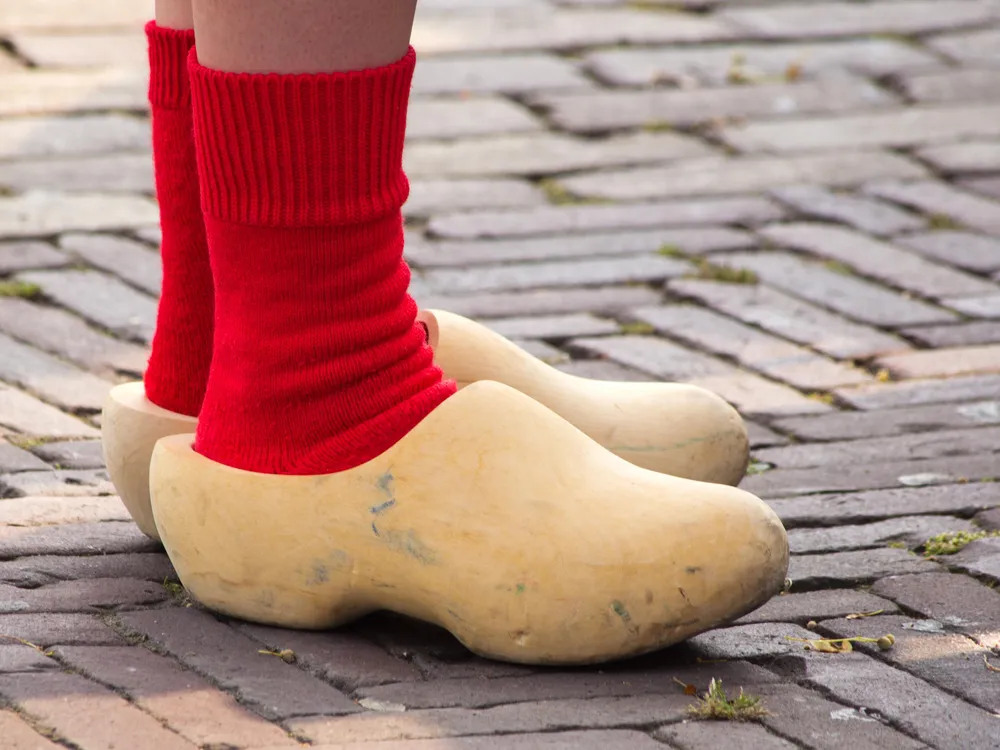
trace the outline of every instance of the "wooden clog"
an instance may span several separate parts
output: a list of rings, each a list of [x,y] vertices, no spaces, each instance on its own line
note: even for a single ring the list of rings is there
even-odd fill
[[[425,326],[438,363],[448,378],[456,380],[461,388],[482,380],[498,381],[523,392],[563,417],[607,449],[638,466],[684,478],[735,485],[744,477],[749,451],[746,427],[737,412],[717,395],[699,387],[674,383],[606,382],[575,377],[552,368],[493,331],[462,316],[440,311],[422,311],[418,318]],[[195,432],[196,419],[164,410],[148,401],[141,383],[129,383],[112,388],[105,405],[102,426],[105,456],[110,476],[127,509],[145,534],[158,539],[149,510],[148,469],[152,449],[159,437]]]
[[[193,451],[190,434],[161,438],[153,453],[150,480],[152,507],[157,529],[183,584],[199,602],[217,611],[257,623],[320,630],[342,624],[384,608],[443,626],[474,652],[492,658],[533,664],[588,664],[653,651],[738,617],[765,602],[782,588],[788,562],[787,538],[778,517],[758,498],[733,487],[681,479],[639,468],[611,453],[541,404],[506,385],[480,381],[449,398],[387,452],[352,470],[317,477],[258,474],[223,466]]]
[[[435,360],[447,377],[456,381],[460,388],[485,379],[506,384],[535,399],[570,422],[607,449],[638,466],[684,478],[735,485],[744,477],[749,457],[749,444],[745,425],[736,410],[716,394],[696,386],[676,383],[600,381],[573,376],[551,367],[493,331],[467,318],[440,310],[423,310],[417,315],[428,331],[428,340],[435,353]]]
[[[147,399],[142,381],[115,386],[109,393],[104,406],[101,425],[103,449],[108,473],[121,499],[142,533],[155,539],[159,538],[153,521],[149,497],[149,472],[150,458],[156,442],[162,437],[195,432],[197,419],[160,408]]]

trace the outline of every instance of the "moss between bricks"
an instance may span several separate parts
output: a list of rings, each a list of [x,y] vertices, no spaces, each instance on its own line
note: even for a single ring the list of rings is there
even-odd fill
[[[974,541],[987,538],[1000,537],[1000,531],[983,531],[977,532],[958,531],[943,533],[930,538],[923,545],[925,557],[930,557],[955,554]]]
[[[36,284],[15,280],[8,281],[0,281],[0,297],[13,297],[27,299],[34,299],[40,296],[41,292],[41,288]]]
[[[757,721],[769,715],[768,711],[763,706],[759,697],[747,694],[740,687],[739,694],[732,698],[728,697],[723,689],[722,682],[713,678],[706,693],[698,699],[698,702],[688,707],[688,714],[696,719],[707,720],[736,721]]]

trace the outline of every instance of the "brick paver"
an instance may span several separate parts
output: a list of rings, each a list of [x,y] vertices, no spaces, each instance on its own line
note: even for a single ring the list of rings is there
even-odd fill
[[[712,388],[749,416],[754,465],[742,486],[766,498],[790,531],[792,589],[736,622],[663,653],[595,670],[534,669],[476,659],[442,630],[380,614],[339,632],[307,633],[244,625],[208,614],[186,598],[161,547],[138,533],[107,480],[99,440],[99,406],[109,386],[143,373],[161,281],[145,96],[144,21],[149,8],[127,0],[93,3],[0,1],[0,746],[17,750],[140,748],[392,750],[655,748],[994,750],[1000,731],[1000,562],[1000,540],[985,537],[952,556],[927,557],[923,545],[932,535],[1000,529],[1000,10],[994,0],[655,0],[421,0],[413,39],[419,53],[406,162],[412,181],[406,240],[418,302],[478,318],[568,373],[607,379],[675,379]],[[752,724],[690,722],[683,683],[704,691],[713,678],[761,697],[771,714]],[[850,654],[814,653],[787,638],[881,636],[897,639],[891,651],[860,642]]]

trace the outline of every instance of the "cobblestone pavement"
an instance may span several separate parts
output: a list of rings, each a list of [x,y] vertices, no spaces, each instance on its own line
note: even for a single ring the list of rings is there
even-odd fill
[[[743,486],[768,499],[787,525],[792,546],[792,590],[741,621],[658,655],[600,669],[557,671],[501,665],[474,658],[443,632],[389,616],[372,617],[347,632],[303,633],[229,623],[190,605],[161,549],[137,532],[106,479],[98,439],[99,409],[109,385],[142,373],[160,285],[156,204],[151,199],[142,26],[149,4],[127,0],[82,4],[68,0],[1,1],[0,6],[0,510],[0,744],[5,750],[313,747],[416,750],[644,748],[983,749],[1000,747],[1000,617],[1000,538],[976,540],[956,554],[928,559],[923,543],[939,533],[1000,529],[1000,272],[1000,4],[983,0],[878,0],[866,2],[771,0],[423,0],[414,37],[419,53],[406,164],[412,179],[408,247],[418,301],[481,319],[566,371],[597,378],[674,379],[706,385],[736,404],[750,421],[755,463]],[[688,722],[684,684],[704,691],[712,678],[760,697],[770,714],[759,723]],[[853,653],[813,653],[787,638],[881,636],[897,638],[891,651],[858,642]]]

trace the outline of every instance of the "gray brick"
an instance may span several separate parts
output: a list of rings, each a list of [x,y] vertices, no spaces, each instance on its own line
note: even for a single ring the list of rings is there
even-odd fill
[[[752,81],[757,84],[785,77],[790,65],[797,65],[799,80],[822,79],[841,76],[844,71],[867,76],[882,76],[905,71],[937,68],[940,64],[934,56],[897,40],[871,38],[780,44],[742,43],[737,45],[697,47],[693,46],[602,50],[590,53],[585,58],[589,69],[601,78],[615,85],[626,86],[647,86],[665,80],[683,82],[686,77],[692,77],[700,83],[718,86],[728,83],[730,69],[735,65]]]
[[[83,320],[62,310],[16,298],[0,298],[0,329],[11,336],[24,341],[36,348],[75,362],[88,369],[104,374],[116,371],[140,374],[145,370],[148,353],[145,348],[100,333],[87,325]]]
[[[584,233],[611,229],[615,230],[722,224],[756,224],[782,218],[786,213],[773,202],[761,197],[722,197],[627,205],[590,205],[555,207],[539,207],[529,211],[484,212],[462,213],[436,217],[429,224],[430,231],[441,238],[472,239],[490,237],[519,237],[542,234]]]
[[[829,411],[830,407],[820,402],[808,399],[792,389],[740,370],[718,359],[686,349],[658,338],[646,336],[620,336],[602,338],[573,340],[571,344],[667,380],[683,381],[704,387],[718,394],[745,412],[771,414],[791,414],[820,413]]]
[[[957,404],[926,405],[880,411],[856,412],[843,412],[816,417],[783,419],[775,423],[776,427],[785,432],[789,432],[805,440],[848,440],[860,438],[866,439],[950,429],[962,429],[989,425],[1000,424],[1000,401],[983,401],[974,403]]]
[[[69,410],[100,410],[112,384],[73,366],[62,362],[49,355],[0,334],[0,378],[9,383],[20,385],[38,394],[49,402]]]
[[[764,38],[796,38],[858,35],[883,33],[912,34],[955,28],[971,27],[994,20],[995,16],[990,4],[971,0],[903,0],[895,3],[814,2],[804,6],[796,4],[725,10],[718,14],[719,18],[730,21]]]
[[[494,209],[531,207],[545,202],[545,195],[540,189],[526,181],[510,179],[491,179],[487,180],[414,180],[411,184],[410,196],[403,208],[404,214],[409,217],[424,216],[441,211],[461,211],[473,209]]]
[[[0,529],[0,561],[31,555],[93,555],[154,552],[161,550],[160,545],[144,535],[132,523],[106,522],[27,528],[6,527]]]
[[[134,553],[130,554],[103,554],[80,557],[38,555],[0,562],[0,581],[18,586],[31,588],[63,580],[80,580],[96,578],[108,578],[131,577],[161,583],[166,579],[176,580],[176,575],[166,555],[158,553]]]
[[[926,750],[926,745],[899,732],[874,719],[865,712],[833,702],[816,693],[793,685],[784,684],[763,686],[756,691],[771,713],[763,719],[764,725],[781,735],[816,750],[842,750],[847,747],[857,750]]]
[[[954,59],[967,63],[995,64],[1000,61],[1000,29],[989,28],[984,29],[937,35],[929,38],[925,42],[929,47]]]
[[[61,437],[98,437],[100,432],[85,423],[18,390],[0,385],[0,424],[29,435]]]
[[[902,330],[903,334],[929,347],[966,347],[1000,342],[1000,328],[995,322],[985,321],[979,321],[955,325],[918,327]]]
[[[440,308],[466,316],[486,318],[495,317],[564,314],[592,311],[598,314],[614,313],[635,305],[652,304],[660,301],[660,294],[654,290],[638,286],[617,286],[610,285],[592,288],[569,288],[553,290],[537,290],[449,296],[429,296],[421,300],[423,308]]]
[[[120,335],[137,338],[147,342],[151,340],[155,324],[157,306],[155,299],[134,290],[115,278],[93,271],[41,271],[22,274],[21,279],[39,285],[48,297],[85,318]]]
[[[907,183],[895,181],[893,182],[879,182],[866,187],[867,192],[923,211],[930,214],[944,215],[968,227],[981,230],[986,234],[1000,232],[1000,203],[979,197],[959,190],[945,183],[929,181]]]
[[[380,742],[496,734],[515,732],[547,732],[555,729],[637,727],[684,719],[690,698],[674,693],[662,695],[643,695],[631,697],[553,700],[499,706],[481,709],[444,708],[393,713],[369,713],[337,718],[309,717],[288,722],[292,729],[317,743]],[[493,742],[502,741],[501,737],[494,737]]]
[[[751,723],[746,724],[714,722],[690,722],[663,727],[657,730],[653,736],[679,750],[709,750],[727,746],[726,743],[738,743],[734,746],[751,747],[757,750],[793,750],[797,746],[786,740],[769,733],[764,727]]]
[[[695,15],[646,13],[629,10],[555,10],[527,8],[509,11],[466,13],[459,15],[418,17],[413,29],[412,44],[425,54],[530,50],[541,49],[574,49],[583,46],[624,43],[647,44],[670,42],[699,42],[730,38],[734,33],[732,28],[714,19]]]
[[[813,555],[797,555],[791,557],[788,575],[793,581],[793,590],[797,591],[825,587],[840,587],[866,583],[891,575],[931,572],[940,570],[934,563],[920,558],[905,550],[886,547],[886,548]]]
[[[928,142],[983,136],[1000,136],[1000,106],[975,104],[940,107],[913,107],[891,111],[832,117],[804,117],[788,121],[754,122],[722,128],[721,136],[726,143],[744,152],[792,153],[801,151],[911,146]]]
[[[917,234],[905,235],[895,238],[894,243],[941,261],[976,272],[985,273],[1000,270],[1000,240],[963,231],[945,230]]]
[[[844,654],[834,661],[822,659],[803,659],[801,679],[822,689],[835,699],[854,706],[860,705],[878,713],[908,733],[935,747],[959,745],[970,750],[987,750],[996,746],[995,719],[989,714],[935,688],[918,678],[861,654]]]
[[[78,195],[41,191],[35,191],[20,196],[0,199],[0,235],[11,236],[43,236],[71,230],[89,230],[116,229],[147,225],[158,221],[158,212],[155,204],[145,198],[121,195]]]
[[[6,119],[0,122],[0,159],[28,159],[42,157],[81,156],[91,154],[108,155],[124,151],[140,152],[148,161],[147,151],[150,143],[150,126],[148,121],[119,114],[104,115],[88,115],[77,117],[41,117]]]
[[[53,497],[28,496],[6,499],[0,503],[0,523],[16,526],[37,526],[42,525],[84,523],[111,521],[130,521],[131,517],[118,497],[111,496],[89,497]]]
[[[42,648],[46,648],[55,644],[119,644],[120,640],[116,633],[95,615],[79,614],[34,614],[0,614],[0,632],[7,636],[28,641]]]
[[[880,610],[890,613],[898,611],[896,605],[890,601],[874,596],[866,592],[847,589],[838,589],[776,596],[760,608],[736,621],[737,625],[771,622],[795,622],[802,625],[812,621]]]
[[[810,554],[885,547],[891,542],[901,542],[914,549],[936,534],[948,532],[972,532],[977,529],[971,522],[952,517],[927,515],[902,517],[868,524],[816,529],[794,529],[788,532],[790,549],[793,554]]]
[[[761,332],[706,309],[689,305],[673,305],[661,307],[637,309],[631,312],[637,318],[653,326],[662,334],[688,341],[703,349],[735,359],[739,364],[799,388],[810,390],[825,390],[838,386],[865,382],[871,379],[867,373],[849,366],[833,362],[808,350]]]
[[[115,491],[105,470],[77,470],[51,471],[32,471],[0,476],[0,486],[4,497],[110,495]]]
[[[911,98],[930,104],[989,101],[1000,83],[1000,71],[969,69],[903,77],[902,86]]]
[[[144,110],[147,106],[147,78],[141,70],[116,69],[92,71],[29,71],[5,74],[5,96],[0,105],[0,116],[39,114],[57,114],[106,110]]]
[[[807,526],[827,526],[837,524],[857,524],[916,514],[948,514],[969,516],[973,513],[1000,505],[1000,487],[993,483],[972,483],[961,485],[944,485],[899,489],[877,490],[848,494],[798,497],[768,501],[788,529]]]
[[[262,715],[271,719],[308,714],[343,714],[361,710],[350,699],[319,680],[278,658],[258,653],[259,645],[200,610],[179,609],[126,613],[120,617],[127,627],[144,634],[184,664],[211,679],[225,689],[238,690],[244,701],[255,706]]]
[[[1000,287],[998,293],[986,296],[943,299],[942,304],[969,317],[978,318],[1000,318]]]
[[[0,674],[16,672],[35,672],[58,668],[58,662],[48,658],[37,650],[25,645],[0,645]]]
[[[32,454],[0,439],[0,474],[7,474],[17,472],[35,470],[46,470],[50,468],[46,463]]]
[[[882,616],[857,622],[839,619],[820,622],[820,630],[834,637],[861,637],[878,638],[890,632],[895,636],[895,644],[891,650],[881,653],[874,644],[860,643],[857,648],[881,658],[948,692],[995,714],[1000,708],[1000,681],[982,679],[984,657],[991,656],[990,652],[963,636],[945,633],[939,622],[932,620],[917,620],[901,616]]]
[[[297,662],[343,690],[350,692],[359,687],[410,681],[421,679],[421,674],[411,663],[390,655],[383,649],[354,633],[344,631],[328,633],[309,633],[252,625],[240,625],[241,632],[275,650],[292,649],[295,653]]]
[[[886,356],[877,360],[878,365],[888,369],[896,376],[902,378],[924,378],[941,377],[982,372],[996,372],[1000,367],[1000,345],[985,345],[984,346],[953,348],[922,351]]]
[[[820,187],[811,185],[782,187],[771,191],[771,195],[790,206],[797,211],[810,217],[845,223],[859,230],[876,235],[890,235],[924,228],[925,223],[922,219],[886,203],[865,197],[832,192]]]
[[[961,552],[949,558],[949,568],[973,575],[989,582],[1000,582],[1000,547],[995,536],[969,543]],[[1000,509],[996,508],[977,514],[975,520],[980,527],[995,531],[1000,524]]]
[[[92,234],[68,234],[61,237],[59,243],[62,249],[81,258],[91,265],[117,276],[135,286],[155,296],[160,295],[162,280],[162,271],[159,255],[142,244],[132,240],[108,235]]]
[[[521,93],[547,89],[573,89],[588,88],[593,85],[571,62],[549,54],[532,52],[512,55],[462,56],[422,59],[417,66],[412,89],[417,94],[512,93]]]
[[[830,442],[819,444],[799,444],[755,452],[755,457],[759,460],[784,468],[804,468],[828,465],[848,465],[895,460],[912,460],[972,454],[988,449],[992,445],[1000,445],[1000,427],[985,427],[976,429],[934,431],[888,437],[864,439],[844,442]]]
[[[787,293],[825,307],[855,320],[878,326],[899,326],[926,323],[941,323],[956,319],[954,314],[920,301],[908,298],[856,277],[835,272],[816,262],[808,261],[792,254],[770,252],[766,253],[735,253],[716,256],[715,261],[729,266],[751,269],[766,283]]]
[[[631,750],[662,750],[663,745],[641,732],[624,730],[548,732],[538,734],[507,734],[496,736],[450,738],[445,740],[430,739],[426,740],[390,741],[375,743],[364,742],[330,745],[315,745],[316,750],[604,750],[608,748],[627,748]]]
[[[430,290],[442,294],[530,289],[534,288],[578,286],[660,281],[687,273],[691,267],[687,262],[655,256],[638,256],[616,259],[601,259],[539,263],[488,265],[458,270],[447,269],[428,271],[422,277]]]
[[[907,461],[890,461],[873,464],[796,469],[775,469],[747,478],[740,486],[761,497],[774,498],[825,492],[837,492],[935,484],[952,484],[975,480],[1000,478],[1000,465],[995,454],[953,457]]]
[[[757,423],[745,420],[751,447],[754,448],[783,445],[789,442],[788,438],[777,433]]]
[[[56,652],[60,658],[82,673],[123,692],[143,710],[164,721],[167,726],[197,745],[256,747],[263,745],[289,745],[293,742],[282,729],[249,712],[238,704],[235,700],[169,659],[140,648],[76,647],[59,647]]]
[[[925,170],[913,162],[895,154],[880,152],[846,152],[777,157],[757,156],[738,158],[718,157],[686,160],[673,165],[604,171],[569,177],[562,181],[567,188],[577,195],[618,200],[637,200],[702,195],[721,195],[762,191],[791,184],[816,183],[834,187],[853,187],[872,180],[897,178],[914,179],[924,176]]]
[[[987,177],[985,178],[968,178],[958,181],[958,186],[991,198],[1000,198],[1000,178],[994,177]]]
[[[624,128],[663,126],[685,127],[731,119],[785,116],[812,113],[840,113],[891,106],[896,102],[891,96],[864,81],[841,77],[804,83],[764,83],[753,86],[734,85],[700,89],[664,89],[541,94],[531,97],[531,102],[545,108],[553,122],[561,128],[580,133],[595,133]]]
[[[717,629],[695,636],[686,643],[703,660],[734,659],[758,659],[764,657],[774,657],[800,650],[801,646],[788,638],[813,638],[810,632],[799,626],[787,623],[758,623]]]
[[[129,578],[110,579],[95,579],[61,582],[33,589],[23,589],[0,585],[3,603],[0,608],[9,612],[39,613],[50,612],[78,612],[99,614],[114,608],[161,602],[169,596],[161,584]]]
[[[676,279],[668,282],[669,291],[688,297],[692,297],[724,313],[788,339],[804,344],[838,359],[861,359],[882,353],[908,350],[909,346],[902,340],[873,328],[855,323],[801,300],[796,299],[762,284],[740,285],[693,279]]]
[[[916,381],[870,385],[836,391],[837,397],[857,408],[866,410],[895,408],[940,403],[970,401],[994,397],[1000,388],[1000,376],[993,375],[961,376],[943,380]],[[979,413],[980,423],[990,423],[994,420],[989,416],[994,410],[1000,419],[1000,404],[995,405],[991,402],[985,402],[969,414]]]
[[[484,680],[480,678],[404,683],[361,689],[362,697],[403,705],[410,709],[455,707],[478,708],[501,704],[535,701],[669,694],[678,692],[674,676],[684,682],[701,681],[705,672],[695,667],[679,666],[670,670],[619,672],[613,669],[582,673],[550,671],[535,675]],[[750,686],[771,683],[776,679],[766,671],[743,662],[735,661],[714,665],[715,676],[728,684]]]
[[[154,193],[152,163],[148,154],[105,154],[98,156],[79,156],[0,163],[0,184],[16,192],[43,191],[70,193]]]
[[[778,245],[804,251],[844,263],[860,273],[890,284],[930,297],[987,295],[997,291],[996,286],[980,279],[935,263],[850,229],[825,224],[803,223],[770,225],[759,231],[763,236]]]
[[[621,136],[599,142],[584,140],[553,133],[501,136],[491,138],[465,139],[446,143],[430,142],[415,142],[406,149],[403,163],[408,175],[416,177],[479,176],[492,175],[538,175],[604,167],[663,162],[688,157],[700,157],[713,153],[708,147],[691,137],[672,133],[643,133]],[[870,179],[881,176],[901,176],[893,175],[873,175]]]
[[[74,34],[18,33],[12,38],[19,53],[37,66],[45,68],[116,67],[133,67],[145,57],[148,44],[141,31],[122,33],[79,33],[80,29],[74,29]]]
[[[598,318],[586,313],[551,316],[531,316],[496,319],[481,321],[491,329],[504,336],[512,338],[557,339],[583,336],[592,336],[612,334],[619,332],[619,325],[613,321]]]
[[[504,99],[496,97],[482,96],[452,100],[413,98],[408,109],[406,136],[408,140],[447,139],[493,135],[536,132],[542,130],[542,123],[526,109]]]
[[[408,248],[407,255],[414,265],[424,268],[443,266],[466,266],[523,261],[627,255],[653,253],[664,247],[681,250],[685,253],[700,254],[714,251],[748,249],[755,243],[747,232],[723,227],[705,227],[701,228],[668,228],[652,230],[560,235],[526,239],[483,241],[455,241],[415,243]]]
[[[894,600],[907,610],[914,611],[937,620],[973,638],[987,648],[1000,648],[1000,631],[996,631],[996,623],[1000,621],[1000,594],[988,586],[967,576],[947,573],[935,573],[923,575],[910,575],[886,578],[873,585],[873,593]]]
[[[97,440],[89,441],[64,441],[44,443],[32,449],[35,455],[54,465],[64,469],[103,469],[105,464],[101,441]]]
[[[57,268],[69,264],[69,259],[45,243],[29,241],[0,243],[0,275],[5,275],[31,269]]]
[[[917,153],[920,158],[928,162],[937,170],[951,174],[966,174],[1000,172],[1000,141],[981,140],[946,144],[920,149]]]

